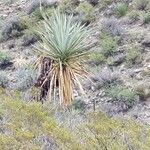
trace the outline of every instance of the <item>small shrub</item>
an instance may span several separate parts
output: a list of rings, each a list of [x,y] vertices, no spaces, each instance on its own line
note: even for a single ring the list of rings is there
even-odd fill
[[[108,17],[107,19],[103,20],[101,29],[103,33],[104,32],[105,32],[113,36],[121,36],[119,35],[123,34],[123,29],[117,20],[118,19],[112,18],[109,19]]]
[[[128,6],[124,3],[119,3],[115,6],[115,10],[114,8],[115,12],[115,14],[120,17],[121,17],[125,16],[128,10]]]
[[[105,7],[109,5],[110,3],[111,5],[112,0],[99,0],[99,4],[103,7]]]
[[[79,1],[77,0],[71,1],[73,0],[63,0],[60,5],[61,6],[59,6],[61,11],[67,13],[68,14],[72,13],[71,14],[75,13],[75,10],[78,5],[79,5]]]
[[[24,25],[22,25],[20,18],[17,16],[13,16],[15,17],[10,18],[3,23],[2,28],[2,34],[3,40],[8,40],[8,39],[13,37],[17,37],[21,35],[22,35],[22,30],[24,30]]]
[[[140,16],[138,11],[131,11],[129,15],[128,15],[130,20],[133,22],[140,20]]]
[[[102,54],[104,54],[106,56],[111,55],[116,51],[117,45],[117,40],[111,36],[107,35],[108,34],[104,34],[103,33],[102,38],[100,42],[100,44],[102,51],[101,50]]]
[[[138,95],[140,96],[140,100],[146,101],[149,97],[150,99],[150,81],[148,80],[144,80],[139,82],[135,85],[135,90]]]
[[[52,15],[53,11],[54,8],[50,7],[42,7],[42,11],[41,13],[41,8],[37,8],[33,13],[33,15],[38,21],[43,19],[43,13],[47,13],[50,17]]]
[[[30,15],[23,15],[22,17],[21,15],[20,22],[23,27],[23,29],[29,29],[31,25],[32,27],[35,23],[36,21],[32,16],[32,18],[28,16]]]
[[[90,59],[96,63],[97,64],[98,64],[102,63],[106,61],[106,58],[103,54],[96,52],[94,54],[93,52],[90,56]]]
[[[148,0],[134,0],[133,2],[133,6],[134,5],[136,9],[141,10],[146,10],[150,4],[150,1]]]
[[[5,88],[6,88],[9,80],[7,76],[6,72],[2,71],[0,71],[0,87]]]
[[[89,23],[95,19],[94,12],[94,7],[90,4],[87,2],[84,2],[80,3],[80,4],[76,9],[76,10],[79,14],[79,16],[82,22],[85,23]]]
[[[136,94],[132,91],[125,87],[121,85],[116,85],[114,86],[114,85],[112,86],[106,90],[107,96],[108,96],[113,99],[112,100],[112,101],[123,102],[128,106],[130,107],[133,106],[134,103],[137,98]]]
[[[140,50],[136,47],[133,47],[129,48],[126,52],[126,63],[129,65],[135,64],[141,61],[141,54]]]
[[[0,52],[0,68],[9,64],[11,59],[8,54],[4,53],[5,52]]]
[[[79,99],[80,100],[74,100],[72,104],[72,106],[75,110],[79,110],[84,111],[86,107],[86,103],[83,101]]]
[[[143,23],[146,24],[150,23],[150,13],[146,13],[143,17]]]
[[[29,88],[35,84],[37,78],[35,77],[37,76],[35,71],[34,73],[34,71],[30,69],[31,70],[27,69],[29,70],[25,69],[20,69],[22,70],[18,70],[18,72],[17,72],[15,77],[16,81],[17,82],[11,85],[12,87],[10,88],[21,91],[25,91],[29,89]]]

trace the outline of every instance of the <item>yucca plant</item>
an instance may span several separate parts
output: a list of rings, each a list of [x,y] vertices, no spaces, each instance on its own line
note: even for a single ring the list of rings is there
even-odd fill
[[[41,74],[39,78],[39,84],[42,90],[40,95],[40,99],[47,96],[51,101],[52,95],[55,100],[57,91],[59,96],[60,104],[65,106],[70,105],[73,99],[73,95],[74,87],[78,87],[83,94],[84,91],[80,82],[80,77],[84,77],[87,78],[87,73],[83,65],[83,61],[85,60],[85,55],[87,55],[86,49],[87,49],[86,39],[88,35],[89,31],[87,27],[86,27],[80,23],[73,22],[73,16],[67,16],[66,14],[62,14],[59,10],[54,10],[52,18],[45,14],[43,16],[44,19],[42,29],[41,28],[37,31],[41,38],[41,42],[39,42],[39,46],[35,48],[40,52],[38,62],[39,67]]]

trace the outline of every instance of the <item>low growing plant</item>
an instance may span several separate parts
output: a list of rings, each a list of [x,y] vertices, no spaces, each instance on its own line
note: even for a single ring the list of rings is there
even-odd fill
[[[113,85],[109,87],[106,91],[107,95],[111,98],[112,98],[112,101],[120,102],[124,102],[128,107],[134,106],[133,105],[137,99],[137,96],[135,92],[121,85]]]
[[[125,16],[128,10],[128,6],[124,3],[120,3],[116,4],[115,8],[114,11],[115,9],[115,13],[118,17],[122,17]]]
[[[102,54],[104,54],[106,56],[111,55],[116,51],[117,45],[117,40],[111,36],[106,34],[103,34],[101,39],[100,44]]]
[[[82,22],[85,23],[89,23],[95,19],[94,12],[94,7],[92,5],[87,2],[84,2],[80,3],[80,4],[76,9],[79,14],[80,17]]]
[[[146,13],[145,15],[144,13],[143,20],[144,25],[145,24],[149,24],[150,22],[150,13]]]

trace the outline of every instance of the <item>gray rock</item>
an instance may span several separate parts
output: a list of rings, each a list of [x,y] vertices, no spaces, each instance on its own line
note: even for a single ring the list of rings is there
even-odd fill
[[[30,1],[29,1],[25,9],[26,9],[27,13],[30,14],[35,11],[36,8],[40,7],[40,5],[43,6],[52,6],[56,5],[59,1],[60,0],[32,0]]]

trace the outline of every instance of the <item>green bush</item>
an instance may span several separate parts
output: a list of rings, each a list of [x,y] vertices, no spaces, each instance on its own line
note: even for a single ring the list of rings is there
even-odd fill
[[[134,22],[140,20],[140,16],[138,11],[131,11],[128,16],[129,16],[129,19]]]
[[[9,80],[7,76],[7,73],[3,71],[0,71],[0,87],[5,88],[6,88],[7,85]]]
[[[115,9],[115,14],[120,17],[125,16],[128,10],[128,6],[124,3],[119,3],[116,5],[114,11]]]
[[[98,64],[102,63],[106,61],[106,57],[102,54],[98,52],[95,52],[90,55],[90,59],[96,63],[97,64]]]
[[[150,81],[150,80],[142,80],[144,81],[137,82],[135,86],[135,90],[138,95],[140,96],[140,100],[146,101],[149,97],[150,99],[150,83],[149,85]]]
[[[11,59],[7,53],[1,52],[0,53],[0,66],[3,65],[7,65],[10,61]]]
[[[145,15],[144,13],[143,19],[143,23],[146,24],[150,23],[150,13],[146,13]]]
[[[94,7],[90,4],[87,2],[84,2],[80,3],[78,7],[77,6],[76,10],[79,14],[80,18],[83,23],[87,23],[88,22],[89,23],[95,19],[94,12]]]
[[[112,101],[123,102],[128,106],[130,107],[133,106],[134,103],[137,98],[136,94],[134,94],[136,93],[127,88],[121,85],[114,85],[110,86],[106,91],[107,95],[108,96],[113,99],[112,100]]]
[[[127,50],[126,53],[126,63],[129,65],[135,64],[141,61],[141,53],[139,49],[139,48],[133,46]]]
[[[100,42],[101,50],[102,50],[102,54],[104,54],[106,56],[113,54],[116,50],[117,46],[117,40],[111,36],[106,34],[104,34],[103,33],[102,38]]]

